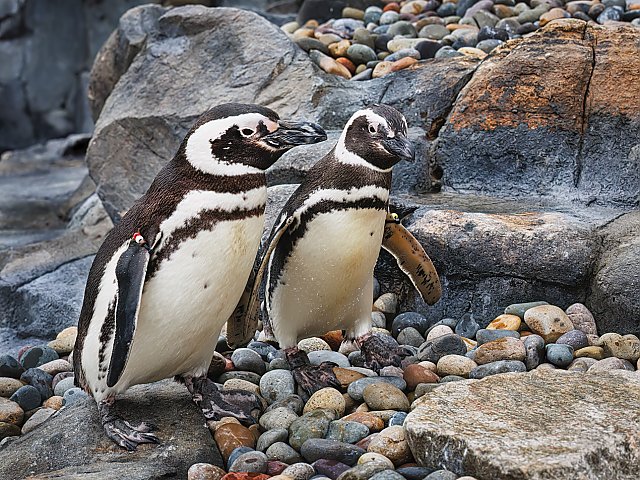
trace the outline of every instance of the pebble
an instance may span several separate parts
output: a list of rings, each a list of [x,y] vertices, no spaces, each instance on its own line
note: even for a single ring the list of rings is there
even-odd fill
[[[384,471],[377,473],[371,477],[371,480],[405,480],[403,476],[395,471],[393,470],[384,470]]]
[[[257,441],[256,446],[256,450],[264,452],[273,444],[277,442],[286,442],[288,438],[288,427],[279,427],[277,428],[270,429],[265,432],[261,434]],[[262,427],[262,422],[260,424]]]
[[[229,371],[222,374],[218,377],[218,383],[224,384],[229,380],[242,380],[251,383],[255,385],[259,385],[261,376],[257,374],[252,372],[242,371]]]
[[[360,44],[352,44],[348,49],[346,53],[349,58],[356,64],[366,64],[367,62],[376,60],[377,56],[374,50],[370,47],[366,45]]]
[[[42,408],[37,411],[26,421],[22,427],[21,433],[25,434],[33,430],[38,426],[43,423],[57,411],[50,408]]]
[[[20,362],[25,369],[38,367],[44,364],[58,359],[59,357],[55,350],[47,346],[38,346],[27,349],[20,358]]]
[[[479,329],[479,324],[475,320],[472,314],[468,313],[462,316],[462,319],[455,325],[455,333],[462,337],[469,338],[473,338],[476,334]]]
[[[536,301],[532,302],[513,304],[506,307],[504,313],[509,314],[517,315],[519,318],[524,319],[524,316],[527,310],[534,307],[544,305],[548,305],[548,303],[544,301]]]
[[[331,421],[335,420],[335,412],[326,410],[315,410],[305,414],[294,421],[289,428],[289,443],[294,449],[299,450],[306,441],[312,438],[325,438]]]
[[[24,417],[24,410],[19,404],[14,401],[4,398],[0,398],[0,422],[17,425],[22,425]]]
[[[363,389],[363,398],[366,404],[373,410],[391,410],[408,411],[410,406],[409,402],[405,394],[399,388],[387,383],[379,383],[369,385]]]
[[[9,355],[0,356],[0,377],[7,377],[17,379],[19,379],[24,370],[22,366],[15,358]]]
[[[478,346],[498,339],[507,337],[516,338],[520,338],[520,333],[510,330],[499,330],[479,329],[476,335],[476,339]]]
[[[360,423],[364,425],[368,428],[370,432],[377,432],[381,431],[384,427],[384,421],[378,417],[370,413],[364,412],[355,412],[342,418],[343,421],[351,421]]]
[[[334,388],[327,387],[317,391],[310,397],[305,406],[303,412],[305,414],[314,410],[321,409],[334,411],[337,417],[343,416],[346,408],[345,400],[340,392]]]
[[[358,460],[358,464],[361,465],[366,463],[375,462],[384,464],[390,469],[394,469],[394,464],[390,459],[383,455],[379,453],[371,452],[367,452],[361,456]]]
[[[295,384],[293,376],[291,372],[287,370],[273,370],[265,373],[260,380],[260,388],[261,396],[270,404],[277,401],[282,400],[295,393]]]
[[[526,354],[523,342],[519,339],[509,337],[505,337],[490,342],[484,343],[476,349],[474,357],[475,362],[479,365],[495,362],[501,360],[511,360],[524,361]]]
[[[402,345],[410,345],[415,347],[419,347],[425,340],[418,330],[412,327],[405,327],[397,336],[398,343]]]
[[[350,444],[331,439],[317,438],[311,438],[304,442],[300,450],[302,456],[309,462],[314,462],[321,459],[332,460],[340,462],[350,466],[355,465],[359,457],[365,453],[365,450],[355,445]]]
[[[609,357],[598,361],[589,368],[588,372],[600,372],[613,370],[620,369],[627,369],[627,366],[624,362],[624,360],[614,357]]]
[[[313,49],[318,50],[326,55],[330,54],[329,50],[325,44],[315,38],[305,37],[300,37],[295,40],[296,44],[305,51],[308,52]]]
[[[24,385],[21,381],[13,378],[7,377],[0,377],[0,397],[9,397],[15,393],[18,389]]]
[[[586,334],[580,330],[575,329],[568,332],[562,335],[557,339],[555,343],[560,344],[564,344],[569,345],[575,350],[577,350],[588,346],[589,344],[588,338]]]
[[[283,429],[288,429],[293,422],[298,418],[298,415],[291,409],[287,407],[279,407],[266,412],[259,418],[259,424],[264,430]]]
[[[352,76],[348,69],[344,66],[337,62],[332,58],[328,56],[317,50],[311,50],[309,53],[309,58],[324,71],[327,73],[343,77],[343,78],[350,79]]]
[[[437,372],[439,376],[455,375],[461,377],[468,378],[470,373],[473,368],[477,367],[477,363],[473,360],[463,355],[445,355],[438,361],[437,368]],[[427,381],[422,383],[428,383]]]
[[[226,463],[229,466],[233,465],[237,458],[241,456],[242,454],[255,451],[251,448],[246,446],[242,446],[234,449],[229,456]]]
[[[398,13],[393,11],[385,11],[381,16],[379,20],[379,24],[382,25],[389,25],[394,23],[398,21],[400,17]]]
[[[557,306],[549,305],[535,306],[527,310],[524,316],[524,320],[533,333],[540,335],[547,343],[555,342],[561,335],[573,329],[573,325],[566,313]]]
[[[468,351],[465,343],[460,336],[453,334],[448,334],[426,342],[421,346],[418,352],[418,358],[422,361],[426,360],[435,363],[442,357],[450,354],[463,355]]]
[[[66,336],[59,338],[54,339],[47,344],[47,346],[53,349],[59,355],[67,355],[72,352],[75,344],[76,335],[66,335]]]
[[[387,469],[387,465],[383,463],[373,462],[368,462],[364,464],[358,465],[346,471],[337,478],[337,480],[367,480],[377,473]]]
[[[290,478],[294,480],[308,480],[315,474],[315,470],[313,466],[307,463],[299,462],[294,464],[287,467],[282,473],[283,476]]]
[[[522,361],[512,360],[502,360],[480,365],[472,370],[468,378],[475,379],[481,379],[487,376],[503,373],[512,372],[526,372],[526,366]]]
[[[356,443],[368,436],[370,432],[367,426],[361,423],[352,421],[337,420],[330,423],[326,438],[329,439],[352,444]]]
[[[403,378],[407,385],[408,390],[413,391],[419,383],[436,383],[439,379],[438,375],[428,368],[420,364],[414,364],[406,367],[404,371]]]
[[[567,367],[572,363],[574,350],[572,346],[567,344],[547,344],[546,347],[546,357],[547,361],[558,367],[563,368]]]
[[[320,338],[316,337],[307,338],[299,341],[298,346],[299,349],[308,353],[313,351],[326,350],[332,350],[328,343],[324,340]]]
[[[544,339],[540,336],[536,334],[525,336],[523,342],[526,354],[524,361],[527,369],[532,370],[545,360],[545,346]]]
[[[190,466],[188,470],[187,475],[188,480],[219,480],[225,476],[226,472],[221,468],[217,466],[211,464],[205,463],[197,463]]]
[[[73,387],[64,392],[63,399],[63,406],[67,406],[71,405],[88,397],[87,393],[83,390],[77,387]]]
[[[239,447],[247,447],[254,448],[256,440],[252,432],[247,428],[237,423],[226,423],[219,426],[214,433],[214,439],[224,459],[228,460],[233,450]]]
[[[62,372],[72,372],[73,368],[71,364],[67,361],[62,359],[57,359],[37,367],[41,370],[52,376],[54,376]]]
[[[491,322],[487,325],[486,329],[491,330],[503,330],[518,331],[521,325],[521,320],[519,316],[511,314],[504,314],[497,317]]]
[[[74,377],[70,376],[62,379],[55,383],[55,377],[52,382],[54,394],[58,396],[63,396],[66,391],[74,387]]]
[[[388,422],[388,426],[401,425],[399,426],[403,425],[405,420],[407,416],[407,413],[403,412],[395,412],[391,417]]]
[[[416,312],[404,312],[395,317],[392,323],[392,334],[395,338],[404,329],[408,327],[412,327],[418,331],[420,335],[424,335],[428,327],[428,322],[424,316]]]
[[[238,456],[229,467],[229,472],[243,472],[266,473],[267,469],[267,457],[263,452],[255,451],[249,451],[251,452],[244,453]]]
[[[396,387],[401,390],[405,390],[407,386],[406,382],[401,378],[393,376],[383,376],[379,377],[369,377],[360,379],[353,382],[348,386],[347,392],[351,398],[357,401],[363,401],[363,393],[366,387],[373,384],[388,383]]]
[[[296,450],[286,443],[282,442],[277,442],[268,447],[265,453],[270,460],[275,460],[283,462],[287,464],[292,464],[304,461],[300,455]]]
[[[41,396],[41,402],[54,395],[51,387],[53,379],[51,375],[38,368],[29,368],[21,375],[20,380],[24,383],[34,386],[39,392]]]
[[[322,350],[313,351],[308,354],[308,358],[311,365],[319,365],[325,362],[331,362],[335,364],[340,367],[346,368],[350,367],[350,363],[347,357],[339,352]]]
[[[397,466],[408,462],[412,460],[412,455],[407,441],[405,435],[405,429],[401,426],[392,426],[384,429],[373,439],[368,448],[368,452],[378,453],[388,458]]]
[[[604,350],[602,347],[594,346],[588,346],[590,347],[585,347],[575,351],[575,358],[591,358],[597,360],[602,360],[605,356]]]
[[[586,372],[591,366],[597,362],[597,360],[592,358],[585,357],[583,358],[575,358],[567,368],[567,370],[572,371]]]
[[[261,356],[254,350],[247,348],[238,348],[231,354],[231,360],[237,370],[247,371],[262,375],[266,372],[266,366]]]
[[[445,470],[437,470],[426,476],[423,480],[455,480],[458,478],[456,474],[452,472]]]
[[[42,398],[39,391],[34,387],[30,385],[26,385],[19,388],[9,399],[16,403],[25,411],[33,410],[34,409],[41,405]]]
[[[448,326],[444,325],[437,325],[430,329],[426,337],[426,341],[430,341],[445,335],[450,335],[455,332]]]
[[[634,335],[625,335],[623,336],[617,333],[606,333],[601,336],[597,342],[597,346],[602,347],[606,356],[612,356],[630,361],[635,363],[640,357],[640,339]]]
[[[433,472],[433,470],[425,467],[415,466],[411,466],[407,467],[400,467],[395,470],[402,475],[408,480],[421,480],[431,473]]]
[[[588,335],[597,335],[597,329],[595,319],[587,307],[580,303],[574,303],[566,309],[566,313],[573,325],[575,329],[579,330]]]
[[[224,475],[221,480],[266,480],[271,477],[269,475],[252,472],[231,472]],[[281,479],[285,480],[286,476]],[[276,478],[275,476],[270,478]]]
[[[344,463],[331,460],[320,459],[312,463],[315,470],[319,475],[323,475],[333,480],[337,479],[341,474],[350,469],[350,467]]]

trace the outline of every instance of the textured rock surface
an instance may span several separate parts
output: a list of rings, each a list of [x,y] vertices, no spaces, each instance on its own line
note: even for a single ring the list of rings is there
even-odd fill
[[[20,479],[28,475],[35,475],[39,478],[62,478],[119,479],[124,477],[134,480],[169,478],[186,478],[189,465],[201,462],[223,466],[218,450],[198,408],[193,404],[184,386],[167,381],[147,386],[139,386],[130,390],[117,405],[119,410],[128,420],[135,421],[147,420],[159,426],[158,434],[162,441],[161,445],[143,445],[133,453],[124,451],[105,436],[99,421],[95,401],[88,399],[63,410],[29,433],[11,441],[0,447],[0,476],[4,479]]]
[[[499,480],[537,480],[563,478],[636,479],[640,473],[640,449],[636,440],[640,432],[640,376],[634,372],[583,374],[552,370],[518,374],[501,374],[478,381],[462,381],[444,385],[416,401],[416,407],[405,422],[411,448],[419,463],[432,467],[444,467],[457,473]],[[522,400],[527,399],[526,415],[522,410]]]

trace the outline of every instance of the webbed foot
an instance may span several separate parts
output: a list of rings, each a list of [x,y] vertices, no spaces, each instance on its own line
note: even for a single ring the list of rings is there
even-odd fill
[[[360,345],[361,351],[365,359],[364,366],[376,372],[387,366],[401,367],[401,363],[403,358],[410,354],[396,342],[391,335],[368,333],[356,339],[356,343]]]
[[[121,447],[131,451],[135,450],[139,444],[148,443],[160,443],[159,438],[150,432],[154,431],[157,428],[151,423],[143,422],[136,426],[123,419],[112,411],[115,399],[112,397],[98,403],[98,409],[103,427],[107,436]]]
[[[306,352],[294,347],[293,347],[285,350],[287,361],[291,369],[295,380],[307,396],[310,396],[317,391],[323,388],[330,387],[340,389],[341,385],[333,371],[338,365],[332,362],[324,362],[319,365],[310,365]]]

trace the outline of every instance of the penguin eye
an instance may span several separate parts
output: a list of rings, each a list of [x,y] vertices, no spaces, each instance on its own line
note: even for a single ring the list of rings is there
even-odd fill
[[[372,134],[373,134],[377,133],[376,128],[375,126],[370,124],[368,127],[369,132]]]
[[[245,128],[241,130],[241,134],[245,137],[249,137],[253,135],[255,132],[255,131],[249,128]]]

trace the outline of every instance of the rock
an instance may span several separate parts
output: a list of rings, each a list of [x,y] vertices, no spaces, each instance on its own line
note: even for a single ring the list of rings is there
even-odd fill
[[[456,474],[450,471],[444,470],[437,470],[426,476],[423,480],[455,480],[458,478]]]
[[[597,335],[596,323],[590,311],[583,304],[577,303],[570,306],[566,309],[566,312],[573,325],[576,330],[580,330],[586,334]]]
[[[41,402],[54,395],[51,387],[53,379],[51,375],[38,368],[30,368],[21,375],[20,380],[25,383],[34,386],[39,392],[41,396]]]
[[[349,466],[340,462],[329,460],[320,459],[314,462],[313,465],[318,475],[324,475],[328,478],[334,480],[340,476],[345,471],[349,470]]]
[[[389,467],[384,463],[378,462],[369,462],[364,464],[356,466],[346,471],[339,476],[336,480],[365,480],[370,478],[377,473],[385,470]]]
[[[25,434],[33,430],[41,424],[50,418],[56,411],[56,410],[49,408],[41,408],[26,421],[22,427],[21,434]]]
[[[495,39],[489,39],[485,40],[479,41],[475,48],[477,48],[483,51],[488,54],[496,48],[504,43],[503,41]]]
[[[266,430],[281,429],[288,429],[291,424],[298,416],[290,409],[286,407],[278,407],[263,414],[260,418],[259,422],[261,427]]]
[[[583,373],[587,371],[591,366],[597,362],[597,360],[590,358],[585,357],[585,358],[575,358],[567,368],[567,370],[572,371],[577,371]]]
[[[304,404],[303,400],[297,395],[290,395],[285,398],[276,402],[272,403],[265,411],[268,412],[277,408],[285,407],[296,413],[296,415],[301,415],[303,410]]]
[[[441,465],[459,474],[463,472],[483,479],[487,471],[496,480],[515,478],[523,479],[565,477],[578,478],[585,475],[595,475],[599,478],[633,478],[638,472],[639,449],[631,442],[637,433],[635,425],[628,421],[629,415],[640,414],[640,379],[632,372],[580,375],[557,371],[535,372],[518,375],[498,375],[475,383],[461,382],[443,386],[418,400],[406,423],[407,438],[418,462],[427,466]],[[527,429],[522,428],[521,398],[528,398]],[[555,445],[542,458],[536,445]],[[597,423],[581,421],[590,411],[600,419]],[[507,431],[510,448],[501,448]],[[467,408],[471,401],[476,406],[472,412]],[[565,406],[573,405],[569,412]]]
[[[88,396],[86,392],[78,387],[68,389],[64,394],[63,399],[63,405],[68,406],[73,404],[84,399]]]
[[[563,368],[569,366],[573,359],[573,353],[574,351],[572,346],[567,344],[547,344],[546,347],[546,357],[547,361],[558,367]]]
[[[426,337],[426,341],[431,341],[439,337],[446,335],[452,335],[454,332],[450,326],[444,325],[436,325],[430,328]]]
[[[74,387],[74,376],[69,376],[60,380],[56,384],[55,379],[52,383],[54,394],[58,396],[63,396],[66,391]]]
[[[420,348],[417,356],[422,361],[426,360],[437,363],[440,358],[446,355],[454,354],[459,355],[464,355],[467,350],[465,343],[462,340],[460,336],[453,334],[448,334],[426,342]]]
[[[640,357],[640,339],[634,335],[628,335],[622,336],[616,333],[606,333],[599,338],[597,345],[602,347],[606,356],[613,356],[622,359],[628,360],[635,363]]]
[[[331,422],[325,438],[329,439],[352,444],[358,442],[369,435],[370,431],[364,424],[358,422],[339,420]]]
[[[58,359],[58,354],[52,348],[44,346],[37,347],[33,347],[24,352],[20,360],[23,368],[28,369],[38,367],[44,364]]]
[[[372,432],[378,432],[384,428],[384,421],[378,417],[372,414],[365,412],[356,412],[346,416],[342,419],[343,421],[356,422],[360,423],[364,425]]]
[[[604,350],[602,347],[594,346],[588,346],[590,347],[585,347],[575,351],[575,358],[591,358],[597,360],[602,360],[605,356]]]
[[[19,426],[22,425],[24,416],[24,410],[19,404],[14,401],[4,398],[0,398],[0,422],[5,423],[11,424]]]
[[[385,456],[378,453],[369,452],[362,455],[358,460],[358,464],[361,465],[367,463],[382,463],[386,465],[390,469],[395,469],[393,462]]]
[[[296,450],[287,444],[283,442],[276,442],[269,447],[265,452],[267,456],[270,460],[277,460],[289,464],[297,463],[302,461],[302,459]]]
[[[368,386],[374,384],[387,383],[392,385],[401,390],[404,390],[407,386],[405,381],[399,377],[391,376],[383,376],[379,377],[369,377],[360,379],[353,382],[348,386],[347,392],[351,398],[357,401],[362,401],[364,389]]]
[[[400,389],[388,383],[378,383],[369,385],[363,390],[363,398],[366,404],[373,410],[391,410],[408,411],[410,405],[408,399]]]
[[[399,344],[404,345],[409,345],[413,346],[417,348],[425,342],[425,339],[420,335],[419,331],[412,327],[406,327],[398,334],[397,339]]]
[[[377,473],[370,478],[373,480],[404,480],[404,477],[400,474],[391,469],[389,470],[385,470],[381,472]]]
[[[465,314],[460,321],[456,324],[455,331],[456,334],[462,337],[469,338],[474,338],[476,334],[480,327],[471,314]]]
[[[309,399],[305,405],[303,412],[305,414],[314,410],[321,409],[334,411],[337,417],[343,417],[345,410],[345,401],[341,393],[337,390],[330,387],[317,390]]]
[[[248,348],[238,348],[232,353],[231,360],[237,369],[253,372],[259,375],[263,375],[266,371],[266,366],[260,355],[255,351]]]
[[[286,442],[288,438],[288,427],[280,427],[276,428],[270,429],[265,432],[258,438],[256,446],[256,450],[264,452],[273,444],[277,442]]]
[[[401,426],[391,426],[383,430],[373,439],[368,448],[368,452],[378,453],[390,459],[396,466],[411,461],[412,455],[405,434],[405,429]]]
[[[255,437],[249,429],[237,423],[225,423],[217,427],[213,436],[218,447],[224,459],[228,460],[233,450],[239,447],[247,447],[254,448],[256,441]]]
[[[553,342],[558,339],[561,335],[573,329],[573,324],[565,313],[558,307],[551,305],[542,305],[533,307],[526,311],[524,316],[524,320],[533,332],[540,335],[547,342]]]
[[[21,435],[21,430],[19,426],[10,423],[0,422],[0,440],[8,437]]]
[[[544,340],[541,336],[534,334],[524,337],[523,341],[526,354],[524,362],[528,371],[535,368],[545,360],[545,345]]]
[[[323,410],[314,410],[295,420],[289,427],[289,443],[294,449],[299,450],[306,441],[312,438],[324,438],[328,430],[330,424],[334,419],[335,412]]]
[[[41,395],[38,389],[30,385],[26,385],[20,388],[9,398],[14,402],[18,404],[24,411],[28,411],[36,408],[41,405],[42,399]]]
[[[366,45],[358,44],[354,44],[349,47],[347,51],[347,55],[356,65],[361,64],[365,64],[369,62],[377,59],[375,51],[370,47]]]
[[[316,438],[312,438],[305,441],[302,446],[300,452],[305,459],[310,462],[314,462],[321,459],[337,461],[351,466],[355,465],[359,457],[366,451],[354,445],[329,439]]]
[[[414,365],[409,365],[405,368],[403,378],[407,385],[408,390],[413,391],[419,383],[436,383],[439,379],[437,375],[431,370],[424,366],[419,364],[412,364]]]
[[[237,457],[229,467],[229,472],[242,472],[265,473],[267,469],[267,457],[264,453],[256,451],[249,451],[251,452],[244,453]]]
[[[16,391],[24,385],[21,381],[13,378],[5,377],[0,377],[0,397],[9,397],[13,395]]]
[[[401,467],[395,470],[409,480],[422,480],[428,475],[433,472],[433,469],[429,469],[424,467],[414,466],[408,467]]]
[[[221,480],[266,480],[271,477],[269,475],[252,472],[231,472],[224,475]],[[282,480],[284,480],[285,477],[282,477]]]
[[[481,365],[473,369],[472,369],[469,375],[469,379],[481,379],[488,376],[509,372],[526,372],[526,367],[523,362],[515,360],[501,360]]]
[[[328,343],[324,340],[320,338],[316,337],[312,337],[298,341],[298,348],[308,353],[313,351],[324,350],[332,350]]]
[[[16,359],[9,355],[2,355],[0,358],[0,377],[7,377],[17,379],[19,379],[24,369],[20,363]]]
[[[287,370],[273,370],[268,372],[267,372],[261,377],[260,384],[260,389],[262,397],[266,399],[269,404],[284,399],[295,392],[295,384],[292,373]]]
[[[569,345],[575,350],[577,350],[588,346],[589,344],[588,339],[585,333],[580,330],[572,330],[564,334],[556,340],[556,344],[564,344]]]
[[[190,466],[188,470],[187,475],[188,480],[220,480],[226,473],[223,469],[217,466],[206,463],[197,463]]]
[[[444,355],[438,362],[437,367],[438,375],[442,376],[453,375],[462,376],[460,377],[468,378],[471,371],[478,366],[476,362],[465,356],[459,355]],[[420,383],[426,383],[425,381]]]
[[[404,312],[395,317],[392,323],[392,334],[395,338],[404,328],[411,327],[415,328],[421,335],[424,335],[428,325],[426,318],[422,315],[416,312]]]
[[[319,365],[325,362],[332,362],[336,364],[340,367],[347,368],[351,366],[346,356],[338,352],[322,350],[317,351],[313,351],[308,354],[309,362],[313,365]]]
[[[479,329],[476,335],[476,339],[479,346],[485,343],[491,342],[499,339],[507,337],[516,338],[520,338],[520,334],[511,330],[499,330]]]
[[[628,369],[628,365],[621,359],[613,357],[609,357],[598,361],[594,364],[590,366],[588,371],[589,373],[606,372],[613,370],[624,370]]]
[[[39,369],[52,376],[54,376],[62,372],[72,372],[73,368],[69,362],[62,359],[57,359],[59,360],[54,360],[45,364],[40,366]]]
[[[295,480],[309,480],[315,473],[314,467],[309,464],[300,462],[287,467],[281,474],[286,478],[291,478]]]
[[[518,339],[507,337],[485,343],[479,346],[475,352],[474,359],[477,364],[481,365],[502,360],[509,360],[524,361],[526,354],[524,344]]]
[[[92,475],[108,480],[120,479],[123,475],[131,479],[141,480],[173,477],[186,478],[188,469],[192,464],[201,462],[222,465],[222,460],[208,430],[204,425],[202,413],[192,402],[191,397],[183,386],[170,381],[166,381],[150,385],[133,387],[119,398],[118,406],[130,421],[148,420],[158,426],[162,443],[149,448],[139,448],[134,452],[125,452],[106,437],[99,420],[95,402],[88,398],[57,413],[37,428],[6,445],[0,451],[0,478],[14,478],[16,472],[29,472],[33,475],[52,474],[61,478]],[[61,450],[50,449],[54,442]],[[179,421],[175,413],[180,412]]]
[[[57,411],[61,409],[63,405],[63,397],[57,396],[54,395],[48,399],[44,402],[43,403],[43,407],[46,408],[50,408]]]
[[[487,330],[506,330],[517,331],[520,329],[521,321],[520,317],[516,315],[510,314],[504,314],[497,317],[486,326]]]

